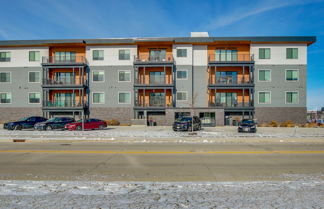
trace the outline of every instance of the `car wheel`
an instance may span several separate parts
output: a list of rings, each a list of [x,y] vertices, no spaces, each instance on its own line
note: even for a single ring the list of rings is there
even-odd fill
[[[48,131],[51,131],[53,128],[51,126],[47,126],[45,129]]]
[[[22,130],[22,126],[20,125],[15,125],[13,129],[14,130]]]
[[[102,130],[104,129],[104,126],[103,125],[99,125],[99,129]]]
[[[82,129],[82,127],[81,126],[77,126],[76,129],[77,131],[81,131]]]

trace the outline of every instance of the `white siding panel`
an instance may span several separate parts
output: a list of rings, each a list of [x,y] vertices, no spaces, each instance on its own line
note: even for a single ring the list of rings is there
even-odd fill
[[[16,48],[0,48],[0,52],[11,52],[11,61],[9,62],[0,62],[0,67],[40,67],[41,65],[42,57],[45,56],[49,56],[49,51],[48,47],[18,47]],[[29,59],[29,51],[40,51],[40,60],[38,61],[30,62]]]
[[[175,60],[177,66],[178,65],[192,65],[192,55],[193,51],[192,46],[191,44],[183,44],[181,45],[173,45],[173,56]],[[187,49],[187,57],[177,57],[177,49]]]

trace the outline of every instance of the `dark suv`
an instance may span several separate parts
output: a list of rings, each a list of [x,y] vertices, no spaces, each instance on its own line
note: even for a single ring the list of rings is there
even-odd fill
[[[37,116],[33,116],[29,117],[26,117],[22,118],[17,121],[13,122],[4,123],[4,129],[13,130],[20,130],[29,128],[33,128],[36,123],[42,122],[47,120],[46,118]]]
[[[35,124],[34,128],[37,130],[47,130],[60,129],[64,129],[66,124],[75,122],[76,121],[72,118],[68,117],[55,117],[43,122]]]
[[[257,129],[256,127],[256,123],[252,120],[250,120],[244,119],[246,120],[242,120],[239,124],[238,128],[238,132],[243,132],[256,133]]]
[[[196,116],[192,116],[194,117],[182,117],[176,120],[173,124],[173,130],[176,131],[189,131],[194,130],[192,131],[201,130],[201,120]]]

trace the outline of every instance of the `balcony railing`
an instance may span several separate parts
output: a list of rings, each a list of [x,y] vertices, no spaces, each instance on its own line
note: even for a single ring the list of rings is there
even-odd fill
[[[84,107],[85,105],[85,103],[80,102],[82,101],[68,100],[54,100],[52,101],[43,101],[43,107],[47,107],[60,108],[65,108],[80,107]]]
[[[45,64],[65,64],[82,63],[87,63],[87,61],[85,57],[83,56],[43,56],[42,59],[42,63]]]
[[[244,78],[238,79],[237,77],[229,76],[222,76],[220,77],[216,77],[216,80],[214,79],[209,78],[209,84],[213,85],[218,84],[248,84],[253,83],[248,78]]]
[[[65,79],[43,79],[43,85],[51,85],[55,86],[70,85],[68,86],[73,85],[86,85],[87,83],[87,79],[86,81],[85,79],[83,84],[81,80],[80,82],[79,79],[67,78],[63,78]]]
[[[254,58],[253,54],[247,53],[232,53],[228,54],[213,54],[208,57],[208,61],[211,62],[249,62],[254,60]]]
[[[172,77],[162,76],[154,76],[154,78],[150,77],[144,81],[144,79],[142,78],[135,79],[135,84],[144,85],[171,85],[173,84],[173,80]]]
[[[152,63],[173,63],[174,61],[173,56],[168,54],[166,55],[155,56],[151,56],[147,54],[140,54],[136,56],[135,55],[134,62],[139,63],[147,63],[145,62]]]
[[[173,107],[173,104],[171,103],[167,104],[166,101],[167,100],[161,100],[153,102],[154,101],[151,101],[155,99],[150,98],[150,102],[149,103],[145,103],[142,101],[135,101],[135,106],[138,107]]]
[[[246,101],[248,102],[238,102],[233,100],[232,102],[228,103],[216,102],[218,101],[214,102],[209,102],[209,107],[217,107],[230,108],[234,108],[238,107],[236,108],[245,107],[251,107],[253,106],[253,102],[252,101],[250,102]]]

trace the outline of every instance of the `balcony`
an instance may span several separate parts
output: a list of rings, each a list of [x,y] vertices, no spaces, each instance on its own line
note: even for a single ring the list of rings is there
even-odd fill
[[[209,102],[209,107],[214,107],[231,108],[241,108],[246,107],[244,108],[249,108],[253,107],[252,102],[238,102],[233,100],[233,101],[227,103],[217,102]]]
[[[152,87],[156,86],[157,87],[161,87],[165,86],[166,87],[170,87],[174,86],[174,83],[171,75],[166,75],[168,76],[150,76],[146,79],[143,78],[143,76],[136,79],[135,78],[134,86],[137,87]]]
[[[77,87],[84,87],[88,86],[88,80],[83,80],[77,79],[70,77],[72,78],[68,78],[50,79],[43,79],[43,82],[42,87],[48,87],[63,88],[72,87],[70,88]]]
[[[215,79],[214,79],[210,77],[209,80],[209,87],[221,87],[238,86],[253,87],[254,85],[254,84],[251,79],[247,76],[240,76],[240,78],[237,76],[220,76]]]
[[[174,106],[173,105],[172,103],[166,103],[168,102],[164,99],[165,100],[161,100],[158,102],[154,102],[150,101],[149,103],[144,103],[141,101],[136,101],[135,104],[135,108],[141,108],[145,109],[149,108],[156,109],[162,109],[160,108],[164,109],[168,107],[170,108]]]
[[[174,60],[173,56],[168,54],[166,55],[151,56],[148,54],[140,54],[134,57],[134,64],[137,65],[172,65],[174,64]]]
[[[253,65],[254,61],[254,56],[252,55],[254,54],[238,52],[240,53],[231,53],[225,54],[227,53],[221,54],[223,53],[217,54],[217,53],[209,55],[208,60],[209,64],[215,64],[238,63],[247,63],[245,64],[252,63]]]
[[[83,109],[87,107],[86,103],[85,103],[81,101],[76,101],[72,99],[73,100],[61,100],[58,99],[50,101],[43,100],[43,109],[56,109],[54,110],[63,109]]]
[[[66,66],[75,65],[80,65],[82,66],[87,64],[87,61],[85,57],[83,56],[43,56],[42,59],[42,65],[68,65]]]

